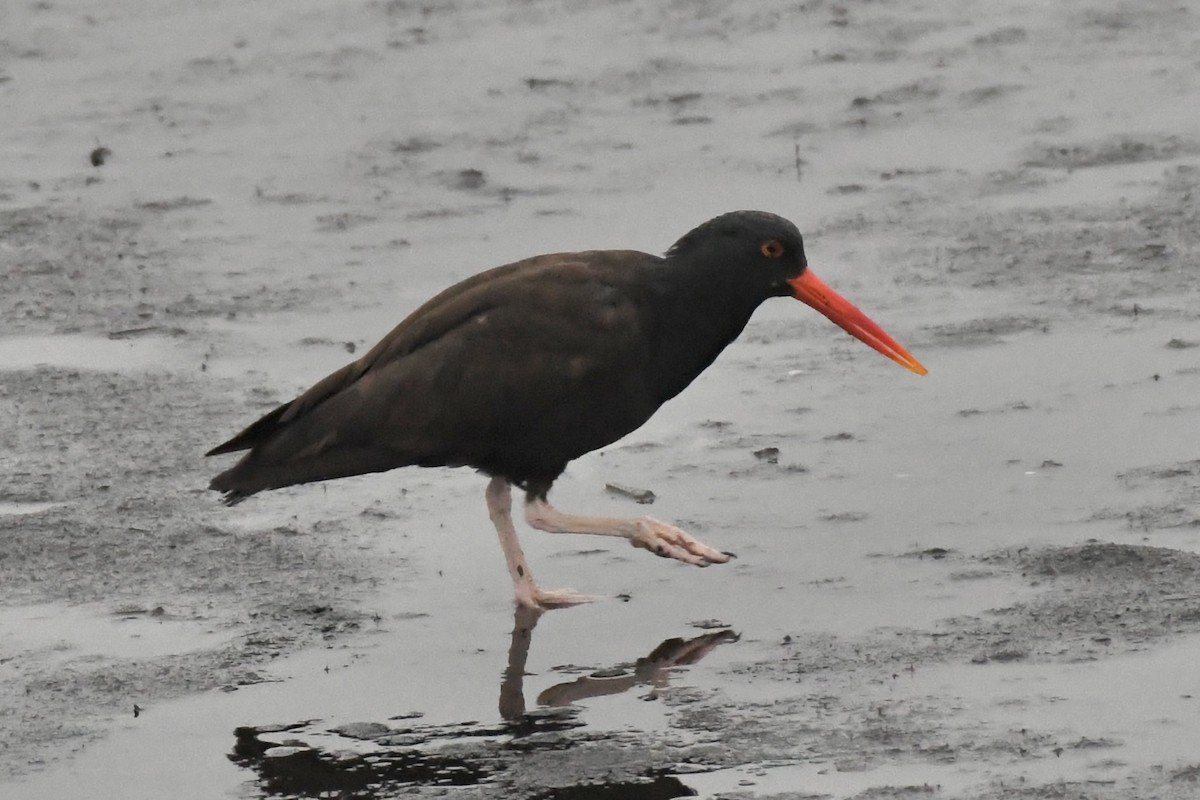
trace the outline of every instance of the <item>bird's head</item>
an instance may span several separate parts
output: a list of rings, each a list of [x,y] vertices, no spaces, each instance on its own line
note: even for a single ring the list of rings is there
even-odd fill
[[[667,258],[737,265],[741,282],[750,277],[752,284],[764,287],[767,296],[790,296],[812,307],[859,340],[913,372],[923,376],[928,371],[884,330],[818,278],[808,268],[801,235],[794,224],[778,215],[759,211],[737,211],[721,215],[702,224],[685,235],[667,251]]]

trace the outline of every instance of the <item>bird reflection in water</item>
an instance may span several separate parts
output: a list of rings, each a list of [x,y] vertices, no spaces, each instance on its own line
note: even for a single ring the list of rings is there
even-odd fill
[[[587,748],[604,737],[592,732],[577,737],[572,731],[585,726],[572,704],[587,698],[618,694],[640,686],[651,686],[651,697],[666,686],[674,669],[699,662],[721,644],[738,641],[739,635],[726,627],[691,638],[669,638],[631,664],[550,686],[537,696],[535,709],[526,710],[524,682],[533,631],[542,612],[521,607],[516,612],[507,663],[503,673],[499,702],[500,722],[481,723],[422,724],[412,716],[390,718],[387,723],[367,722],[330,726],[312,721],[238,728],[230,760],[257,773],[262,791],[268,796],[284,795],[299,798],[334,797],[377,800],[417,787],[442,787],[492,784],[519,769],[528,781],[528,757],[539,750],[565,751],[557,765],[554,787],[536,797],[606,798],[620,797],[624,800],[655,800],[696,795],[672,773],[672,761],[666,757],[660,765],[639,760],[627,775],[617,769],[600,785],[587,773]],[[578,785],[563,785],[562,779],[574,771],[572,758],[582,758]]]
[[[565,707],[589,698],[620,694],[640,685],[652,686],[652,694],[667,686],[672,670],[699,662],[721,644],[736,641],[741,637],[731,629],[723,628],[688,639],[676,637],[664,640],[647,655],[639,658],[631,665],[608,670],[599,670],[571,681],[554,685],[539,693],[536,700],[538,707]],[[499,710],[501,718],[511,723],[525,719],[526,705],[523,684],[533,631],[543,611],[517,606],[511,642],[500,693]]]

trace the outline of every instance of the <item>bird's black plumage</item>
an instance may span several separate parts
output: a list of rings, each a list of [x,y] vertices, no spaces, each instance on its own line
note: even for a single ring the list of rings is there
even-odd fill
[[[792,223],[771,213],[742,211],[722,215],[688,232],[661,257],[635,251],[592,251],[539,256],[486,271],[450,287],[422,305],[361,358],[323,379],[307,392],[266,415],[207,455],[250,450],[236,465],[216,476],[210,485],[233,503],[262,490],[408,466],[469,466],[503,478],[542,498],[570,460],[615,441],[643,424],[662,404],[682,390],[740,333],[757,306],[770,297],[789,294],[788,283],[806,268],[801,236]]]

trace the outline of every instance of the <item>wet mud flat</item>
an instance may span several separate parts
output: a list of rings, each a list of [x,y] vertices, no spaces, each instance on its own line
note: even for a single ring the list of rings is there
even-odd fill
[[[129,209],[125,217],[94,219],[41,207],[0,213],[6,280],[19,290],[3,294],[4,319],[20,333],[3,338],[0,436],[5,482],[0,494],[0,516],[3,641],[4,771],[57,758],[63,746],[77,747],[103,730],[112,715],[127,716],[158,698],[264,680],[254,667],[285,651],[358,626],[361,614],[348,603],[331,606],[333,586],[348,588],[366,579],[342,544],[305,540],[285,523],[253,536],[212,515],[196,460],[206,427],[239,405],[206,375],[206,351],[195,327],[200,319],[232,313],[227,300],[208,293],[197,278],[170,274],[169,261],[187,250],[155,251],[144,210]]]
[[[674,4],[632,13],[622,4],[293,5],[154,12],[121,2],[79,10],[36,3],[12,14],[0,55],[0,89],[12,107],[0,192],[0,742],[0,794],[22,797],[406,796],[527,797],[1191,798],[1198,795],[1196,658],[1200,359],[1200,140],[1194,126],[1194,14],[1186,7],[1105,2],[1083,7],[917,9],[900,3]],[[626,597],[528,622],[514,618],[476,475],[419,470],[279,493],[227,511],[203,488],[214,469],[199,453],[369,345],[423,298],[467,273],[540,250],[633,246],[656,252],[700,219],[734,207],[766,207],[797,220],[818,271],[894,332],[933,371],[912,383],[789,307],[767,306],[712,371],[629,440],[576,463],[555,491],[562,507],[645,513],[607,483],[654,491],[653,512],[740,554],[726,569],[678,570],[638,553],[524,536],[541,580]]]
[[[905,555],[909,558],[936,561],[949,580],[974,581],[984,575],[1028,583],[1034,590],[1027,601],[980,615],[942,620],[930,629],[893,628],[851,638],[826,633],[787,635],[776,643],[757,642],[752,663],[740,661],[736,633],[727,630],[665,641],[643,659],[589,672],[545,689],[527,711],[521,683],[535,618],[517,616],[499,701],[501,722],[424,725],[417,713],[335,726],[313,721],[239,728],[230,758],[257,773],[266,796],[325,797],[445,796],[447,786],[459,797],[600,798],[660,798],[693,796],[726,787],[719,797],[1067,797],[1192,796],[1200,766],[1190,761],[1190,737],[1200,730],[1198,698],[1163,687],[1130,689],[1128,697],[1079,696],[1079,686],[1092,682],[1085,665],[1132,659],[1165,680],[1188,672],[1196,643],[1146,656],[1157,644],[1200,629],[1199,556],[1161,548],[1092,543],[1071,547],[1003,552],[972,560],[941,549]],[[582,701],[634,690],[670,707],[670,724],[655,733],[592,730],[579,717]],[[1154,754],[1185,759],[1173,770],[1136,763],[1145,757],[1144,743],[1067,724],[1072,705],[1102,702],[1127,725],[1125,737],[1153,736],[1153,729],[1172,730],[1181,742]],[[718,684],[699,689],[677,672],[724,645],[730,661]],[[758,784],[781,788],[791,784],[825,789],[763,793]],[[870,785],[864,776],[891,772],[896,785]],[[1011,776],[1025,772],[1062,775],[1045,783]],[[1177,703],[1170,719],[1154,718],[1155,711]],[[735,701],[749,689],[764,699]],[[976,782],[990,772],[1009,776]]]

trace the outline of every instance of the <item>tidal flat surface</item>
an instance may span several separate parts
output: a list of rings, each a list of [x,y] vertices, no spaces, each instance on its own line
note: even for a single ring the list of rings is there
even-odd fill
[[[316,2],[176,5],[113,2],[27,3],[0,11],[0,276],[0,796],[17,798],[426,797],[493,798],[1194,798],[1200,790],[1199,734],[1200,408],[1200,145],[1197,11],[1184,4],[784,3]],[[361,352],[440,288],[485,268],[542,252],[609,247],[661,252],[699,221],[738,207],[775,211],[798,223],[813,270],[885,327],[931,370],[923,379],[903,372],[796,303],[769,302],[713,367],[638,432],[572,464],[553,492],[564,510],[669,519],[739,559],[701,571],[617,544],[521,532],[538,581],[612,598],[534,619],[516,615],[477,474],[415,469],[275,492],[227,510],[204,487],[222,463],[201,453]],[[652,507],[604,488],[613,483],[654,492]]]

